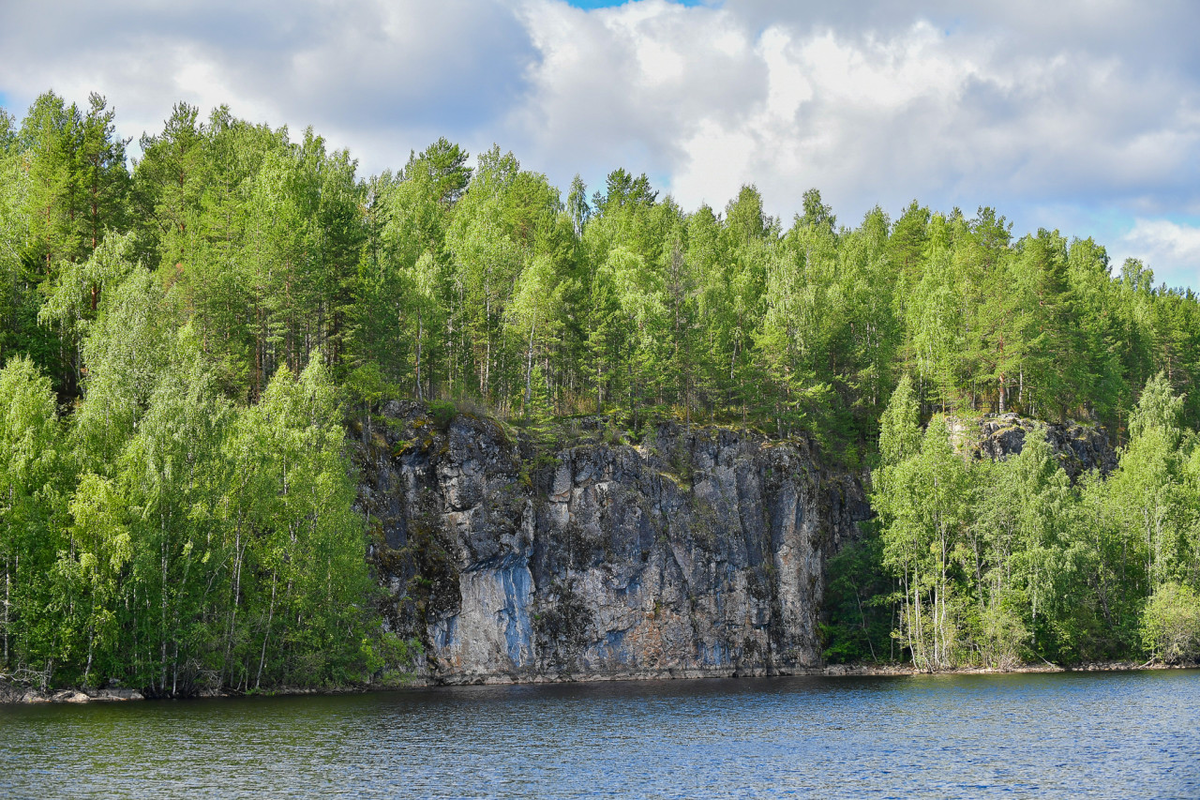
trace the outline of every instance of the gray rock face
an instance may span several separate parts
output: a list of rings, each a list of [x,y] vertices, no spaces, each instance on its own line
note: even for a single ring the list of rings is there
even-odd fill
[[[494,422],[460,414],[439,427],[421,404],[392,402],[385,409],[386,430],[362,448],[361,506],[375,528],[374,562],[389,593],[388,625],[425,643],[422,671],[429,680],[448,683],[683,676],[783,674],[820,663],[818,615],[823,597],[825,559],[857,534],[856,523],[871,516],[859,478],[822,468],[811,445],[803,441],[773,442],[762,436],[718,428],[659,424],[636,445],[625,443],[599,419],[563,424],[549,433],[514,435]]]
[[[1047,439],[1061,466],[1073,482],[1086,472],[1096,468],[1104,476],[1115,470],[1118,464],[1117,455],[1102,429],[1088,426],[1073,421],[1066,423],[1045,423]],[[999,415],[987,415],[977,420],[951,420],[948,427],[959,448],[963,449],[976,459],[1004,460],[1010,455],[1020,454],[1027,434],[1034,429],[1035,421],[1009,413]]]

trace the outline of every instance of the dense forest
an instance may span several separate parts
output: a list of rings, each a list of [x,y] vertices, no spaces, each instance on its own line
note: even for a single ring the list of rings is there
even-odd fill
[[[915,201],[895,220],[878,207],[847,228],[811,189],[790,224],[765,214],[757,189],[748,185],[722,209],[684,210],[641,177],[616,168],[592,195],[578,176],[563,193],[497,146],[474,157],[444,138],[413,154],[400,170],[362,178],[349,152],[331,151],[311,129],[301,135],[181,104],[130,160],[105,99],[94,94],[84,109],[47,92],[19,119],[0,109],[0,537],[2,673],[33,684],[94,684],[112,679],[159,694],[359,681],[400,666],[410,645],[382,632],[365,555],[367,523],[356,515],[344,426],[392,396],[477,408],[515,422],[592,413],[614,414],[633,430],[653,417],[759,428],[775,436],[813,435],[831,460],[871,473],[877,525],[832,564],[828,658],[910,659],[920,668],[1125,657],[1191,658],[1200,650],[1200,395],[1189,390],[1200,366],[1200,306],[1194,293],[1155,285],[1149,268],[1130,259],[1115,273],[1102,245],[1044,230],[1019,237],[995,210],[934,212]],[[1119,470],[1071,483],[1039,440],[1005,463],[970,463],[953,451],[943,420],[1004,411],[1102,426],[1122,449]]]

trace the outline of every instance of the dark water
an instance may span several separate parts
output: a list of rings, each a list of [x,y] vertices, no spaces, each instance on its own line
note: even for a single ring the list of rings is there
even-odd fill
[[[1021,797],[1200,798],[1200,671],[922,677],[749,679],[441,689],[336,697],[293,697],[77,706],[0,707],[0,797],[495,797],[499,798],[642,797],[684,798],[756,797]]]

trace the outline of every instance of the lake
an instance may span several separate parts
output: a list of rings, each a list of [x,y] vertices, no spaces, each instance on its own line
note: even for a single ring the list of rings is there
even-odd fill
[[[1200,798],[1200,670],[1096,673],[861,677],[809,677],[442,688],[331,697],[248,698],[49,706],[0,706],[0,798],[173,797],[201,798],[252,797],[574,798],[579,797],[732,798],[782,797],[953,798],[997,797]]]

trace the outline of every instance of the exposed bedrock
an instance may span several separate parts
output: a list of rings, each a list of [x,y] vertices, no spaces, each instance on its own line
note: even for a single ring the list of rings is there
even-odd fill
[[[1059,464],[1074,483],[1082,474],[1095,469],[1105,476],[1117,468],[1118,458],[1103,429],[1072,421],[1063,423],[1041,423],[1045,428],[1047,440]],[[1026,437],[1038,423],[1010,412],[967,420],[950,419],[949,429],[959,448],[975,459],[1003,460],[1022,451]]]
[[[420,403],[388,403],[369,443],[362,447],[361,504],[376,532],[375,560],[389,594],[388,625],[426,645],[421,670],[429,680],[449,683],[614,678],[784,674],[820,663],[819,622],[826,558],[858,534],[857,523],[871,516],[860,476],[822,467],[812,444],[802,440],[775,442],[760,434],[663,422],[647,430],[639,444],[628,444],[600,418],[562,422],[548,432],[516,435],[495,422],[461,414],[439,426]]]
[[[358,449],[361,471],[360,504],[374,531],[373,561],[388,594],[386,617],[390,628],[425,645],[417,667],[424,679],[444,683],[785,674],[820,664],[819,622],[827,559],[859,535],[858,524],[872,516],[862,474],[828,466],[807,439],[776,441],[758,433],[667,422],[648,427],[635,445],[603,418],[561,421],[545,429],[518,432],[494,421],[465,414],[436,418],[422,403],[390,402]],[[970,457],[1002,459],[1020,451],[1033,422],[1011,415],[950,424],[952,435]],[[1072,424],[1048,426],[1048,439],[1072,479],[1091,467],[1110,470],[1117,460],[1102,431]]]

